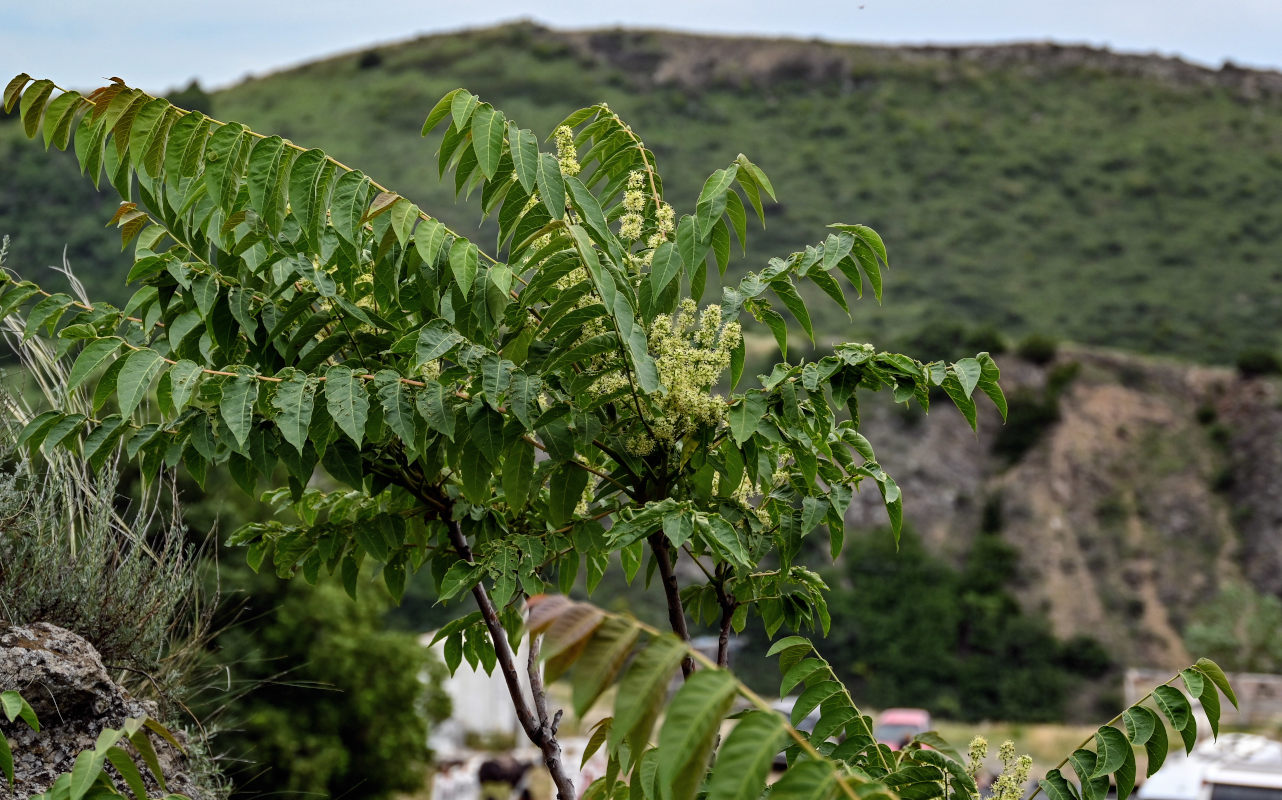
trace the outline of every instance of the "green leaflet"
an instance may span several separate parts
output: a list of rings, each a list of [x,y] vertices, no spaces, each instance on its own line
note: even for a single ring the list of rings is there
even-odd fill
[[[830,796],[836,787],[837,777],[832,763],[807,760],[797,762],[788,768],[781,779],[771,787],[771,800],[821,800]]]
[[[555,156],[549,153],[540,153],[538,158],[537,179],[538,192],[543,205],[553,219],[561,219],[565,214],[565,205],[566,197],[564,183],[559,164]]]
[[[1206,658],[1199,658],[1196,664],[1196,668],[1210,679],[1214,684],[1237,709],[1238,702],[1235,694],[1221,668],[1214,662]]]
[[[306,444],[313,413],[317,384],[314,379],[296,370],[291,369],[276,376],[284,379],[278,384],[272,399],[272,406],[277,412],[274,416],[274,420],[284,439],[301,454]]]
[[[494,178],[503,149],[506,120],[504,114],[485,103],[479,105],[472,114],[471,123],[472,145],[475,152],[478,166],[487,180]]]
[[[667,689],[669,679],[686,654],[682,641],[669,633],[649,643],[633,660],[619,685],[614,708],[614,721],[608,740],[609,752],[618,754],[624,743],[628,743],[635,759],[646,743]]]
[[[72,392],[84,383],[94,372],[105,364],[116,355],[122,344],[121,340],[113,337],[89,342],[77,357],[69,373],[67,391]]]
[[[384,419],[393,432],[401,439],[408,452],[416,450],[417,432],[419,416],[416,411],[412,390],[404,384],[398,374],[390,370],[381,370],[375,374],[374,385],[384,411]]]
[[[722,721],[728,712],[737,690],[737,682],[728,671],[703,669],[689,676],[669,705],[659,736],[659,757],[658,774],[660,797],[664,800],[692,800],[704,778],[708,761]]]
[[[537,183],[539,155],[537,139],[531,131],[524,129],[517,129],[514,124],[509,126],[508,136],[511,155],[518,180],[524,190],[528,193],[533,192]]]
[[[459,238],[454,241],[449,254],[449,262],[452,275],[464,297],[468,296],[475,281],[479,267],[479,250],[475,245],[464,239]]]
[[[595,701],[613,682],[630,654],[641,633],[641,628],[635,622],[616,617],[607,618],[597,629],[575,664],[575,677],[573,683],[573,701],[575,712],[580,718],[587,712]]]
[[[245,447],[252,427],[254,407],[258,397],[260,383],[255,373],[246,367],[237,370],[237,376],[229,380],[224,384],[219,408],[224,421],[241,448]]]
[[[364,382],[348,367],[339,365],[330,368],[325,375],[325,394],[329,415],[343,432],[359,447],[363,439],[369,410],[369,399],[365,391]]]
[[[330,209],[333,228],[343,240],[349,243],[355,243],[362,226],[361,221],[365,214],[370,186],[369,179],[358,171],[350,171],[342,174],[334,184]]]
[[[145,398],[150,389],[152,382],[166,365],[161,355],[153,350],[144,348],[134,351],[124,358],[124,362],[116,378],[115,388],[121,415],[127,419]]]
[[[27,139],[34,138],[39,129],[42,112],[54,88],[53,83],[45,79],[40,79],[31,84],[22,95],[19,104],[20,114]]]
[[[549,522],[555,526],[561,526],[569,522],[587,484],[588,473],[582,467],[568,461],[559,465],[551,477],[548,486],[549,492],[547,508]]]
[[[502,484],[505,499],[510,508],[520,509],[528,502],[534,474],[535,456],[533,444],[521,437],[510,445],[503,458]]]
[[[732,434],[737,445],[741,445],[753,436],[765,414],[766,406],[766,399],[763,393],[756,390],[748,393],[736,404],[729,409],[728,416]]]
[[[205,153],[206,166],[204,172],[204,181],[208,194],[216,205],[226,211],[234,200],[241,177],[240,162],[247,136],[244,126],[237,123],[223,124],[213,131],[206,146]]]
[[[1127,756],[1131,754],[1131,746],[1122,732],[1116,728],[1109,726],[1099,728],[1095,735],[1097,762],[1091,777],[1097,777],[1115,772],[1125,764]]]
[[[782,716],[771,712],[753,711],[740,719],[718,751],[717,760],[708,783],[708,800],[755,800],[761,795],[774,758],[788,738]]]
[[[1133,707],[1126,710],[1123,714],[1123,721],[1126,727],[1129,740],[1136,745],[1144,745],[1153,734],[1155,724],[1159,724],[1156,718],[1148,709],[1141,707]]]

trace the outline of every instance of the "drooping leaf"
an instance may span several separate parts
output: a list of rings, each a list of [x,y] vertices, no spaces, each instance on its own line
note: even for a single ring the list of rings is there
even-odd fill
[[[122,341],[116,337],[92,341],[82,350],[73,364],[68,377],[67,392],[73,391],[81,385],[97,370],[114,357],[121,347]]]
[[[219,407],[223,420],[241,448],[245,446],[253,424],[253,411],[259,392],[259,381],[251,369],[238,370],[238,375],[224,383]]]
[[[717,759],[708,783],[708,800],[756,800],[761,794],[776,755],[787,738],[783,717],[776,713],[753,711],[736,721],[734,728],[718,750]]]
[[[495,176],[502,152],[506,122],[505,116],[487,103],[481,103],[474,111],[471,118],[472,145],[475,152],[478,166],[487,180],[492,180]]]
[[[369,399],[362,380],[349,367],[338,365],[328,369],[325,375],[325,385],[324,389],[329,415],[344,433],[359,447],[363,439],[369,411]]]
[[[116,393],[122,416],[128,418],[146,397],[153,381],[166,364],[160,354],[148,348],[142,348],[127,355],[116,379]]]
[[[696,672],[688,678],[669,705],[659,736],[658,786],[663,800],[693,800],[706,772],[708,759],[716,740],[720,725],[729,709],[737,690],[737,682],[732,674],[724,670],[705,669]]]
[[[272,399],[272,405],[277,411],[274,420],[283,438],[301,454],[307,442],[314,409],[315,396],[317,385],[315,381],[305,374],[291,369],[286,374],[276,376],[285,378],[277,386]]]

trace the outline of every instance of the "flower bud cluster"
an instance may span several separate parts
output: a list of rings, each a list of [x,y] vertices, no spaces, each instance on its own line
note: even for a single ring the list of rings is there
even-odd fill
[[[629,175],[624,196],[623,204],[625,212],[621,218],[619,236],[626,241],[635,241],[641,237],[644,220],[643,212],[646,206],[646,198],[643,188],[645,180],[645,173],[640,170],[634,170]]]
[[[675,442],[698,427],[718,424],[725,415],[725,400],[710,391],[730,363],[731,353],[741,340],[742,332],[737,320],[723,325],[721,307],[713,304],[699,313],[694,301],[688,298],[683,300],[675,319],[662,314],[653,321],[649,334],[649,350],[654,357],[659,377],[668,391],[655,399],[655,413],[647,415],[649,434],[639,434],[629,444],[629,449],[639,456],[649,452],[658,444]]]
[[[998,755],[1003,767],[1001,772],[991,785],[986,800],[1019,800],[1024,794],[1024,786],[1028,782],[1033,760],[1027,754],[1017,757],[1014,743],[1008,739],[1000,746]],[[973,778],[977,779],[988,754],[988,741],[980,736],[976,736],[969,745],[967,772]]]
[[[977,779],[984,762],[987,758],[989,746],[987,740],[981,736],[975,736],[970,742],[968,750],[967,772],[972,779]]]
[[[565,176],[577,176],[581,169],[577,156],[577,151],[572,130],[567,126],[562,125],[555,130],[555,139],[560,170]]]
[[[1008,740],[999,748],[999,757],[1003,764],[1003,771],[992,784],[989,800],[1020,800],[1024,793],[1023,789],[1028,780],[1032,765],[1032,759],[1027,754],[1016,758],[1014,743]]]

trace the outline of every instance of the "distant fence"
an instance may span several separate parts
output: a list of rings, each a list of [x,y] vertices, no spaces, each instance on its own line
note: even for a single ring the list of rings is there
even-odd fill
[[[1243,673],[1229,673],[1228,678],[1239,702],[1239,707],[1236,711],[1229,702],[1222,702],[1222,724],[1247,727],[1271,724],[1282,722],[1282,675]],[[1124,694],[1127,705],[1133,704],[1159,684],[1172,676],[1170,671],[1143,669],[1128,669],[1124,678]]]

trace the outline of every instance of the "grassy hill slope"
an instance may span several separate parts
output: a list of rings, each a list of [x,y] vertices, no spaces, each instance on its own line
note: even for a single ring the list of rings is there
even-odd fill
[[[1048,45],[960,48],[881,48],[781,40],[726,39],[654,32],[560,32],[520,24],[438,36],[336,57],[244,83],[213,96],[214,114],[332,151],[466,231],[476,226],[477,204],[459,204],[435,181],[435,140],[422,141],[417,130],[435,98],[457,85],[467,86],[525,125],[546,131],[573,108],[605,99],[634,125],[658,154],[671,200],[689,204],[707,174],[745,151],[772,176],[781,201],[738,263],[753,266],[823,237],[828,221],[866,222],[884,233],[893,263],[884,310],[860,304],[853,322],[837,315],[818,321],[824,338],[868,338],[883,344],[944,320],[1016,334],[1037,331],[1082,342],[1206,361],[1225,361],[1248,347],[1282,347],[1282,76],[1227,68],[1211,72],[1175,61]],[[107,234],[95,230],[110,214],[74,177],[74,167],[22,141],[16,125],[0,122],[0,231],[14,235],[13,265],[57,262],[65,241],[80,272],[125,272]]]

